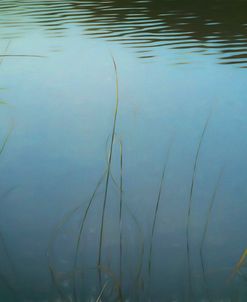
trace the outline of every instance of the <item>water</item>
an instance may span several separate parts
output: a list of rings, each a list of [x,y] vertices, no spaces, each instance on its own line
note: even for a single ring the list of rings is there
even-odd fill
[[[0,301],[98,301],[102,290],[101,301],[246,301],[247,294],[244,263],[234,268],[247,247],[246,236],[247,182],[246,100],[247,30],[246,1],[136,1],[132,0],[86,1],[27,1],[2,0],[0,6],[0,51],[2,55],[0,69],[0,99],[7,103],[0,106],[1,123],[0,190]],[[119,86],[119,103],[112,151],[111,170],[107,169],[111,147],[111,140],[116,99],[116,77],[112,56],[116,61]],[[80,227],[89,201],[102,174],[102,181],[92,201],[83,228],[77,256],[76,251]],[[106,186],[107,190],[101,253],[99,263],[99,246],[103,206]],[[166,163],[166,169],[162,183],[163,168]],[[121,220],[119,212],[122,197]]]

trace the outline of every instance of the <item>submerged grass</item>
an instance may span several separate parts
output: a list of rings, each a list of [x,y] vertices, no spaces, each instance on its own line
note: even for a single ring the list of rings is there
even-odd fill
[[[3,141],[0,147],[0,155],[2,154],[6,146],[13,131],[14,127],[14,125],[11,125],[11,127],[3,140]]]
[[[104,223],[105,211],[108,193],[109,181],[110,177],[112,178],[115,185],[118,185],[111,174],[111,165],[113,149],[115,138],[115,133],[117,117],[119,100],[118,93],[118,79],[117,68],[116,63],[114,57],[112,57],[115,72],[116,80],[116,103],[114,116],[113,127],[111,135],[111,139],[109,156],[107,162],[107,166],[106,170],[100,178],[91,196],[84,212],[82,218],[80,225],[79,232],[76,243],[75,254],[72,271],[74,272],[73,274],[72,291],[73,301],[77,302],[79,298],[77,292],[77,283],[76,279],[79,253],[80,244],[86,220],[88,216],[90,209],[95,198],[96,194],[101,186],[105,179],[103,206],[101,218],[100,233],[100,240],[99,245],[97,265],[100,283],[101,285],[101,273],[102,269],[99,269],[102,267],[101,260],[103,237],[104,227]],[[74,214],[82,208],[82,205],[79,205],[66,215],[56,228],[54,234],[51,238],[47,250],[48,264],[54,286],[57,287],[58,285],[54,278],[56,274],[52,264],[51,254],[52,252],[52,247],[59,233],[63,227],[71,218]],[[120,162],[121,169],[120,192],[120,205],[119,220],[119,224],[121,224],[122,216],[122,167],[123,161],[122,154],[122,142],[120,142]]]
[[[110,149],[108,162],[107,166],[106,179],[105,186],[103,203],[101,219],[100,232],[99,246],[98,255],[97,267],[101,267],[102,250],[103,238],[104,232],[105,212],[108,194],[109,182],[111,167],[113,149],[114,141],[116,126],[118,112],[119,100],[119,94],[118,75],[117,66],[114,57],[112,56],[113,63],[115,72],[116,90],[116,99],[115,108],[111,138]],[[101,272],[99,269],[99,281],[101,285]]]
[[[139,222],[136,216],[130,209],[127,204],[128,203],[125,203],[125,207],[130,216],[134,222],[137,228],[139,240],[140,240],[140,251],[139,260],[136,267],[136,272],[133,285],[133,290],[138,293],[139,287],[140,289],[141,279],[141,275],[143,267],[144,254],[145,250],[144,239],[143,233]]]
[[[192,178],[190,187],[189,200],[187,215],[186,232],[186,249],[187,255],[188,275],[188,287],[189,285],[188,300],[190,300],[192,295],[193,298],[192,280],[191,271],[191,266],[190,245],[190,230],[191,216],[192,200],[193,202],[194,187],[197,169],[199,158],[203,140],[205,136],[211,116],[212,112],[212,110],[211,110],[207,118],[200,136],[198,145],[196,151],[196,153],[193,166]]]
[[[98,271],[100,271],[107,275],[112,281],[115,289],[116,289],[117,295],[117,300],[118,302],[122,302],[123,300],[122,296],[122,292],[119,279],[116,276],[113,271],[109,268],[103,265],[97,267]],[[101,297],[103,296],[103,292],[102,291]],[[103,285],[102,289],[104,287]]]
[[[79,249],[82,235],[87,217],[91,206],[99,189],[99,188],[103,181],[105,176],[105,172],[100,178],[90,198],[85,211],[83,215],[76,244],[75,259],[74,257],[73,268],[73,299],[75,302],[79,300],[78,299],[76,284],[76,277]],[[62,229],[65,225],[72,217],[75,213],[81,209],[83,205],[79,205],[72,210],[66,215],[64,217],[60,223],[57,226],[52,237],[50,239],[47,251],[48,265],[50,272],[52,272],[51,276],[53,281],[55,280],[53,276],[55,275],[55,270],[53,266],[51,257],[53,245],[57,237]],[[57,289],[58,284],[57,282],[53,282],[53,283]]]
[[[108,288],[110,282],[109,277],[110,277],[117,292],[117,301],[121,302],[124,301],[123,288],[124,274],[123,263],[123,212],[126,208],[138,229],[138,238],[140,241],[140,255],[138,255],[138,261],[134,277],[133,289],[136,294],[135,301],[138,301],[138,297],[141,281],[143,269],[144,250],[144,238],[141,227],[137,219],[123,200],[123,179],[124,157],[123,143],[119,139],[120,151],[120,168],[119,183],[114,178],[111,171],[112,165],[113,152],[116,142],[116,132],[119,104],[118,70],[114,57],[112,57],[115,72],[116,90],[116,94],[115,107],[111,132],[109,138],[109,153],[107,158],[106,169],[98,181],[83,211],[80,221],[78,236],[76,237],[75,248],[75,254],[72,266],[72,296],[73,302],[78,302],[82,300],[79,298],[78,271],[83,272],[83,269],[78,270],[80,245],[85,228],[85,224],[99,188],[103,186],[103,198],[102,207],[100,213],[99,238],[99,245],[97,246],[96,267],[99,283],[99,293],[96,301],[100,301],[110,295]],[[119,211],[117,216],[119,227],[119,264],[119,272],[112,271],[111,268],[105,267],[102,262],[106,210],[111,179],[117,187],[119,191]],[[190,240],[190,234],[191,212],[194,194],[195,183],[199,159],[203,141],[207,130],[212,111],[210,113],[205,122],[196,147],[195,157],[193,160],[193,169],[191,182],[190,186],[186,228],[186,242],[188,267],[189,301],[192,301],[193,290],[192,286],[191,269]],[[157,219],[163,191],[166,186],[166,173],[172,145],[170,143],[166,156],[160,179],[152,220],[151,239],[147,257],[148,263],[148,267],[149,283],[152,270],[152,258],[155,231],[157,227]],[[52,246],[62,228],[72,217],[77,212],[83,208],[81,204],[68,213],[56,229],[54,235],[51,239],[47,252],[48,260],[48,266],[50,271],[52,282],[57,290],[61,299],[67,301],[68,297],[64,297],[65,294],[60,287],[51,258]],[[210,203],[201,243],[200,252],[203,275],[205,275],[205,268],[203,256],[203,249],[212,210],[219,183],[218,180]],[[103,272],[105,274],[102,279]],[[111,287],[111,291],[115,290]]]
[[[33,58],[42,58],[47,57],[43,55],[29,54],[7,54],[7,52],[10,46],[11,42],[11,40],[9,40],[3,54],[0,54],[0,66],[2,62],[3,62],[4,58],[9,57],[15,57],[19,58],[17,57]]]
[[[100,186],[103,182],[106,173],[104,173],[99,180],[90,198],[84,214],[83,215],[81,223],[78,237],[76,245],[76,249],[74,261],[73,266],[74,275],[73,282],[73,293],[74,301],[78,301],[77,291],[76,286],[76,275],[78,259],[79,249],[82,235],[86,220],[91,206],[95,198],[95,196]]]
[[[151,240],[149,252],[148,263],[148,269],[149,277],[151,277],[152,259],[153,243],[154,235],[156,224],[159,207],[162,191],[165,184],[165,176],[170,155],[171,145],[172,144],[170,144],[165,161],[160,182],[158,193],[156,202],[154,214],[152,226],[151,236]]]
[[[122,218],[123,200],[123,144],[121,140],[120,143],[120,193],[119,216],[119,233],[120,231],[119,237],[120,235],[119,242],[120,246],[119,247],[120,252],[119,259],[119,273],[120,287],[122,290],[122,282],[123,278],[122,263],[123,245],[123,242],[122,225]]]
[[[205,286],[206,292],[207,297],[209,301],[212,301],[210,294],[208,281],[206,275],[206,271],[204,258],[203,251],[205,244],[206,237],[208,232],[209,223],[211,218],[212,211],[214,206],[217,194],[219,188],[220,182],[222,178],[224,168],[221,169],[221,170],[214,189],[209,206],[206,218],[206,221],[204,226],[203,233],[200,246],[200,259],[203,277],[203,281]]]
[[[4,54],[2,55],[0,55],[0,65],[3,63],[4,57],[8,56],[7,55],[7,53],[11,43],[11,40],[9,40],[4,51]]]
[[[66,302],[70,302],[70,300],[64,292],[60,286],[57,276],[57,274],[55,270],[52,265],[50,265],[48,266],[52,282],[52,283],[58,294],[60,299],[62,300],[60,301]]]
[[[229,276],[229,281],[233,279],[237,273],[238,274],[239,274],[242,267],[246,264],[247,254],[247,249],[245,249],[242,254],[235,266],[231,273],[230,278]]]
[[[104,292],[106,289],[109,283],[109,281],[106,281],[101,290],[96,300],[96,302],[98,302],[103,301],[101,299],[104,293]]]
[[[5,54],[1,55],[0,53],[0,58],[11,57],[19,57],[34,58],[44,58],[47,56],[41,55],[33,55],[29,54],[31,55],[27,54],[14,54],[12,55],[8,54],[10,55]]]
[[[52,284],[53,286],[57,291],[62,301],[66,301],[67,297],[64,293],[62,289],[61,290],[60,285],[57,279],[56,269],[54,267],[52,259],[53,246],[59,234],[62,229],[71,218],[82,206],[83,205],[79,205],[67,214],[66,214],[60,223],[56,226],[52,236],[51,237],[49,241],[48,246],[46,253],[48,264],[48,269],[50,273]]]

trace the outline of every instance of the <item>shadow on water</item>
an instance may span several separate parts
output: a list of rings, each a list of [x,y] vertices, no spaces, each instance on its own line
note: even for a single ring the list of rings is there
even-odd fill
[[[23,1],[18,2],[3,0],[0,5],[0,12],[3,17],[0,23],[2,29],[1,36],[7,38],[12,37],[9,28],[19,28],[14,33],[15,37],[18,31],[22,32],[22,28],[31,28],[36,25],[41,26],[54,36],[64,36],[71,24],[81,27],[83,34],[95,38],[99,38],[120,43],[135,50],[139,58],[148,59],[157,56],[157,49],[168,48],[179,53],[200,53],[204,55],[216,55],[219,64],[235,64],[240,67],[247,67],[247,18],[246,14],[247,6],[247,1],[215,1],[184,1],[180,0],[168,1],[137,1],[131,0],[123,1],[119,0],[99,1]],[[12,14],[17,18],[7,19]]]

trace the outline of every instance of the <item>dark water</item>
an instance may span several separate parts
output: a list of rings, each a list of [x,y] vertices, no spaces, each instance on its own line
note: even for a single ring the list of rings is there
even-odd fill
[[[1,117],[0,180],[0,302],[17,301],[96,301],[246,301],[247,295],[245,260],[247,245],[246,233],[247,193],[247,143],[246,139],[247,125],[246,81],[247,53],[247,1],[129,1],[18,1],[2,0],[0,4],[0,113]],[[114,130],[113,125],[116,106],[116,75],[119,83],[119,102]],[[116,63],[117,75],[114,69],[113,57]]]

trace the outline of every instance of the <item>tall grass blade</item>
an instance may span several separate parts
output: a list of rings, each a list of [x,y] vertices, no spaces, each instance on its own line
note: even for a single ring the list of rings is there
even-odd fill
[[[14,127],[14,125],[12,125],[8,132],[3,140],[3,141],[0,147],[0,155],[2,154],[6,146],[13,131]]]
[[[79,250],[82,234],[86,220],[87,217],[91,206],[97,192],[99,188],[103,182],[106,173],[104,173],[99,180],[89,200],[88,204],[84,213],[82,219],[79,231],[79,233],[76,244],[76,249],[74,261],[73,266],[74,275],[73,286],[73,294],[74,300],[75,302],[78,301],[76,281],[76,274],[78,259]]]
[[[120,247],[119,245],[120,252],[119,259],[119,263],[120,277],[119,275],[120,283],[120,288],[122,288],[123,273],[122,269],[122,265],[123,243],[123,239],[122,226],[123,228],[122,221],[122,217],[123,199],[123,145],[121,141],[120,142],[120,196],[119,215],[119,219],[120,237]]]
[[[108,163],[109,158],[108,145],[109,141],[111,137],[111,133],[110,135],[108,135],[106,142],[106,148],[105,146],[106,152],[105,151],[106,156],[106,166]],[[110,177],[112,181],[116,188],[120,191],[120,186],[117,182],[117,181],[113,175],[111,171],[110,172]],[[118,137],[116,133],[115,132],[115,136],[114,140],[116,141],[116,139],[118,139],[120,146],[121,144],[121,139],[119,138]]]
[[[103,295],[105,290],[107,287],[109,283],[109,281],[106,281],[101,290],[96,300],[96,302],[101,302],[101,299]]]
[[[101,266],[102,248],[103,240],[104,228],[105,212],[107,200],[108,192],[109,182],[111,167],[113,149],[114,141],[116,126],[118,112],[119,100],[119,94],[118,75],[117,66],[114,57],[112,57],[114,68],[115,73],[116,89],[116,99],[115,108],[111,138],[110,149],[109,158],[107,166],[106,179],[104,195],[102,212],[100,230],[99,248],[97,266],[99,267]],[[101,271],[99,271],[99,281],[101,285]]]
[[[11,57],[19,57],[34,58],[45,58],[46,56],[41,55],[21,54],[15,54],[11,55],[3,54],[4,55],[0,55],[0,58]]]
[[[142,230],[140,224],[137,219],[137,218],[130,209],[126,203],[125,204],[126,210],[127,210],[129,214],[132,218],[137,227],[138,233],[139,233],[140,245],[140,254],[138,263],[136,267],[136,274],[134,284],[134,288],[135,290],[139,289],[140,285],[141,276],[143,265],[144,254],[145,250],[144,245],[144,238]]]
[[[247,249],[245,249],[236,265],[235,266],[229,278],[229,280],[230,280],[235,277],[236,274],[240,272],[241,268],[246,264],[247,253]]]
[[[187,255],[188,275],[188,282],[189,288],[188,299],[190,302],[191,298],[191,294],[193,297],[192,281],[191,270],[191,266],[190,245],[190,232],[191,212],[192,204],[196,174],[197,170],[198,162],[201,149],[203,140],[205,136],[208,126],[212,112],[211,110],[205,122],[205,123],[201,134],[199,140],[198,146],[197,146],[195,158],[193,166],[192,178],[190,187],[189,200],[187,215],[186,232],[186,247]]]
[[[222,176],[223,172],[223,169],[221,169],[220,173],[215,186],[212,196],[211,201],[209,205],[208,212],[206,217],[206,221],[204,226],[203,233],[200,246],[200,259],[203,276],[203,279],[206,290],[207,297],[210,302],[211,300],[208,282],[206,275],[206,271],[204,258],[203,251],[207,234],[208,232],[208,228],[211,217],[212,212],[215,202],[217,194]]]
[[[70,300],[67,296],[63,291],[61,288],[57,279],[56,272],[52,266],[50,264],[49,266],[49,270],[52,282],[52,283],[54,287],[57,291],[58,294],[61,299],[61,301],[66,302],[70,302]]]
[[[113,271],[109,268],[105,266],[101,265],[102,266],[98,266],[98,271],[100,271],[104,273],[112,279],[110,280],[112,280],[117,293],[117,300],[118,302],[122,302],[123,301],[122,297],[122,293],[119,280],[118,279],[115,275]]]
[[[4,58],[6,55],[10,46],[11,40],[9,40],[6,47],[4,51],[4,56],[3,54],[0,58],[0,66],[3,62]]]
[[[50,274],[52,283],[54,287],[57,291],[59,295],[63,302],[64,296],[64,294],[60,287],[56,277],[56,271],[54,267],[52,259],[52,255],[53,245],[60,232],[64,226],[71,218],[82,206],[83,205],[80,205],[75,208],[67,214],[65,216],[60,223],[56,226],[52,236],[51,237],[49,241],[47,250],[46,255],[47,255],[48,267]]]
[[[170,144],[166,157],[164,167],[163,166],[162,174],[160,182],[159,189],[157,197],[156,203],[153,220],[152,227],[151,236],[151,240],[149,252],[148,263],[148,269],[149,277],[151,276],[152,260],[153,242],[154,235],[157,218],[160,202],[161,197],[164,184],[165,176],[170,155],[171,145],[172,144]]]
[[[88,203],[84,214],[82,218],[82,222],[81,223],[76,245],[76,252],[73,265],[73,297],[74,301],[77,301],[76,280],[76,274],[78,258],[79,248],[82,234],[85,222],[90,208],[97,192],[104,179],[105,175],[105,173],[104,173],[99,180],[90,198]],[[50,238],[47,250],[48,265],[50,272],[52,269],[53,275],[55,271],[53,267],[52,260],[51,256],[52,254],[53,245],[55,241],[61,230],[64,226],[71,218],[75,213],[81,209],[83,205],[79,205],[76,207],[67,214],[66,214],[62,220],[56,227],[53,233],[53,236]]]

